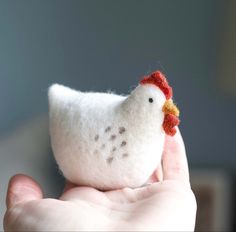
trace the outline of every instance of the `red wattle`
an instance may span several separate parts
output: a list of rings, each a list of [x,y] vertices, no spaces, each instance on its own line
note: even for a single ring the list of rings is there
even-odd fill
[[[177,130],[176,130],[175,126],[178,126],[180,122],[179,118],[172,114],[165,114],[163,125],[163,128],[166,134],[172,136],[174,136]]]

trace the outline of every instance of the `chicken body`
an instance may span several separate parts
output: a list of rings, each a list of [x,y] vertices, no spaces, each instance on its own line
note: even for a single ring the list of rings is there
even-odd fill
[[[164,118],[164,114],[162,108],[165,102],[165,96],[161,90],[155,86],[151,85],[139,85],[133,90],[129,96],[121,96],[109,93],[94,93],[90,92],[86,93],[77,91],[61,85],[56,84],[49,88],[50,122],[50,130],[52,146],[55,158],[61,170],[66,178],[74,184],[90,186],[103,190],[116,189],[126,187],[139,187],[146,183],[149,178],[160,163],[163,149],[165,133],[162,126]]]

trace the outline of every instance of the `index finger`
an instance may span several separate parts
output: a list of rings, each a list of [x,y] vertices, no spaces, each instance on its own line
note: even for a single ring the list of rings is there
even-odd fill
[[[187,159],[186,155],[185,146],[180,132],[178,128],[176,133],[174,137],[168,136],[166,136],[163,155],[163,180],[178,180],[182,182],[186,182],[189,183],[189,172]]]

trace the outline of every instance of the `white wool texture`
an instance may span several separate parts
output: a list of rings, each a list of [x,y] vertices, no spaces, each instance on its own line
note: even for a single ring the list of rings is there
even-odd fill
[[[162,125],[164,118],[164,114],[162,108],[166,99],[162,91],[157,87],[151,84],[139,85],[127,96],[121,96],[109,93],[80,92],[58,84],[54,84],[49,89],[50,129],[51,142],[55,158],[66,179],[75,184],[80,185],[91,186],[103,190],[109,190],[130,187],[134,188],[144,185],[160,163],[163,149],[165,135]]]

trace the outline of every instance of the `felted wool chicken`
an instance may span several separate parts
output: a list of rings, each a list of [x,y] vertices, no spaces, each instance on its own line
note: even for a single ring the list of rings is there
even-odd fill
[[[108,190],[129,187],[135,188],[144,185],[160,163],[164,144],[165,133],[172,136],[176,133],[176,127],[179,123],[179,111],[172,99],[172,89],[169,85],[165,77],[159,70],[143,78],[138,86],[127,96],[122,96],[110,93],[80,92],[58,84],[52,85],[49,90],[50,128],[51,142],[55,158],[66,179],[73,183],[80,185],[91,186],[101,190]]]

